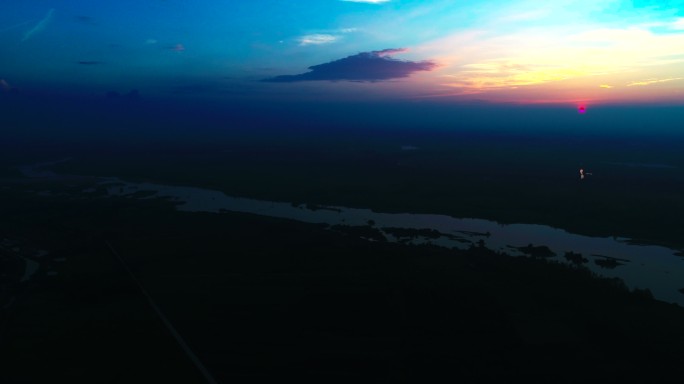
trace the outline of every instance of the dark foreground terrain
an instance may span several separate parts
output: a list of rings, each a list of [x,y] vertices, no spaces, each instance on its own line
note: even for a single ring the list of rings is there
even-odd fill
[[[0,184],[0,238],[6,243],[0,254],[3,263],[0,344],[0,383],[86,382],[97,383],[206,382],[126,270],[127,265],[153,301],[215,379],[220,383],[294,380],[298,382],[542,382],[546,383],[623,382],[679,382],[684,354],[684,308],[652,300],[647,291],[629,292],[620,281],[594,278],[588,271],[523,257],[514,258],[477,247],[464,251],[366,241],[339,229],[250,215],[178,213],[166,201],[104,198],[73,198],[67,193],[83,189],[82,181],[56,184],[10,183]],[[23,269],[17,257],[31,258],[41,266],[29,281],[19,282]],[[51,190],[54,196],[37,196],[28,190]],[[50,252],[39,257],[36,248]]]

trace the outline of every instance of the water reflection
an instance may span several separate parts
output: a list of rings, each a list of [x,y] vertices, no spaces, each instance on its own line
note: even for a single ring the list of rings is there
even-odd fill
[[[559,262],[583,265],[601,276],[622,278],[629,288],[650,289],[657,299],[678,304],[684,306],[684,296],[679,291],[684,283],[684,261],[677,255],[677,251],[660,246],[629,243],[629,239],[608,237],[592,237],[574,234],[552,227],[534,224],[513,224],[503,225],[489,220],[453,217],[433,214],[381,213],[366,209],[273,202],[227,196],[222,192],[191,187],[171,186],[148,183],[129,183],[113,178],[101,179],[109,196],[141,196],[140,191],[146,191],[145,198],[168,198],[178,203],[177,210],[192,212],[219,212],[228,211],[250,213],[311,223],[323,223],[331,225],[366,226],[377,228],[388,241],[416,244],[428,243],[449,248],[464,249],[473,246],[482,246],[516,256],[541,257]]]
[[[360,231],[358,235],[372,241],[382,240],[415,244],[429,244],[458,249],[480,246],[511,255],[537,257],[565,263],[585,266],[597,274],[607,277],[622,279],[630,289],[650,289],[656,299],[684,306],[684,260],[682,252],[659,246],[637,243],[627,238],[603,237],[591,237],[570,233],[560,229],[538,224],[502,224],[484,219],[458,218],[438,214],[381,213],[365,209],[265,201],[227,196],[223,192],[192,187],[172,186],[149,183],[137,183],[125,182],[116,178],[97,178],[98,188],[83,189],[82,194],[91,194],[104,189],[109,196],[123,196],[139,199],[165,198],[176,202],[178,211],[222,213],[227,211],[256,214],[313,223],[323,223],[333,226],[343,226],[372,227],[379,231],[380,236],[368,235],[368,231]],[[57,174],[45,169],[57,162],[20,167],[25,176],[34,178],[61,179],[71,179],[79,176]]]

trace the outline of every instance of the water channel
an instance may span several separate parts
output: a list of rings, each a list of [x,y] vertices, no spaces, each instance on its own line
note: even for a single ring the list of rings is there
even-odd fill
[[[629,288],[649,289],[657,299],[678,304],[684,307],[684,295],[679,291],[684,285],[684,258],[676,255],[677,251],[662,246],[633,244],[627,238],[593,237],[570,233],[564,230],[543,225],[531,224],[502,224],[488,220],[469,218],[458,218],[437,214],[381,213],[372,210],[334,206],[316,206],[257,200],[229,196],[220,191],[191,187],[126,182],[115,178],[102,178],[100,182],[111,196],[131,196],[136,193],[147,192],[146,198],[167,198],[176,202],[178,211],[220,213],[224,211],[248,213],[295,220],[310,223],[323,223],[332,225],[367,226],[371,224],[382,232],[389,241],[400,241],[393,228],[438,231],[437,236],[414,236],[409,241],[413,243],[429,243],[450,248],[464,249],[477,244],[512,255],[523,255],[526,247],[531,244],[535,247],[545,246],[554,253],[549,259],[561,262],[570,262],[565,256],[567,252],[581,253],[586,262],[582,264],[601,276],[621,278]]]

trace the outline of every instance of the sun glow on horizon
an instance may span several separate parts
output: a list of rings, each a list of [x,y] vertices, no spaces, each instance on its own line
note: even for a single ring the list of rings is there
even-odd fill
[[[153,6],[126,0],[114,9],[83,0],[53,0],[50,8],[14,1],[0,4],[0,15],[8,15],[0,23],[0,42],[7,57],[1,77],[20,90],[35,84],[50,84],[73,88],[140,89],[144,93],[174,94],[179,87],[219,97],[242,97],[237,89],[265,99],[308,98],[311,88],[330,100],[345,99],[355,90],[357,98],[448,98],[520,103],[567,103],[584,98],[596,102],[684,102],[681,91],[684,86],[684,11],[671,4],[640,5],[628,0],[560,0],[542,3],[532,0],[484,0],[476,2],[397,0],[346,0],[321,3],[313,0],[302,0],[303,6],[269,0],[273,12],[256,3],[223,2],[213,7],[183,5],[179,3]],[[373,61],[373,65],[353,65],[367,55],[382,52],[398,53],[399,47],[403,56]],[[423,65],[431,63],[419,72],[395,69]],[[261,81],[265,79],[290,79],[275,85]],[[120,25],[121,15],[140,15]],[[287,77],[308,72],[313,67],[312,75]],[[297,84],[297,80],[311,81],[309,85]],[[86,16],[68,19],[69,14]]]

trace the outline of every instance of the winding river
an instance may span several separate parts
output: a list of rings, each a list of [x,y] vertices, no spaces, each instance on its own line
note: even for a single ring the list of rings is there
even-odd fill
[[[502,224],[484,219],[460,218],[434,214],[381,213],[366,209],[331,206],[314,206],[232,197],[220,191],[192,187],[164,185],[144,182],[138,183],[124,181],[113,177],[95,178],[100,189],[104,188],[109,196],[123,196],[142,199],[165,198],[175,202],[179,211],[220,213],[226,211],[248,213],[312,223],[322,223],[330,225],[371,226],[381,231],[388,241],[408,241],[416,244],[427,243],[450,248],[464,249],[477,244],[512,255],[523,255],[528,245],[549,247],[545,257],[560,262],[569,263],[566,252],[580,253],[585,260],[583,264],[598,275],[621,278],[629,288],[649,289],[656,299],[684,306],[684,295],[680,291],[684,286],[684,257],[677,256],[677,251],[662,246],[633,244],[627,238],[593,237],[570,233],[564,230],[543,225],[531,224]],[[57,179],[78,177],[57,174],[47,169],[52,162],[19,168],[27,177],[45,179]],[[396,228],[409,229],[415,236],[398,238]],[[95,192],[97,188],[90,188],[81,192],[86,195]]]
[[[601,276],[621,278],[630,288],[650,289],[656,299],[684,306],[684,295],[678,291],[684,286],[684,258],[677,256],[675,250],[660,246],[632,244],[627,238],[593,237],[575,234],[549,226],[533,224],[502,224],[484,219],[458,218],[436,214],[380,213],[372,210],[334,206],[313,206],[231,197],[219,191],[190,187],[125,182],[115,178],[105,178],[100,182],[111,196],[131,196],[137,192],[148,191],[146,198],[169,198],[176,202],[178,211],[219,213],[225,211],[248,213],[295,220],[310,223],[323,223],[331,225],[367,226],[371,223],[384,234],[389,241],[399,241],[391,228],[401,228],[417,230],[432,230],[440,233],[436,236],[416,236],[411,239],[412,243],[429,243],[450,248],[464,249],[476,244],[482,244],[488,248],[503,251],[512,255],[522,255],[524,246],[547,246],[555,255],[548,258],[560,262],[571,262],[564,257],[567,252],[581,253],[586,260],[584,265]]]

